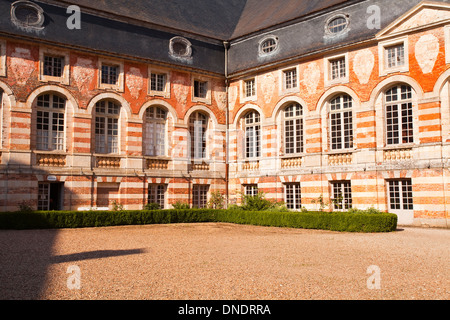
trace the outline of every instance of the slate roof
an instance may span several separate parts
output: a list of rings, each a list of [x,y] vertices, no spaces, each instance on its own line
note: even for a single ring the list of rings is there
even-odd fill
[[[347,2],[356,2],[352,0],[229,0],[79,0],[75,1],[59,0],[64,4],[76,4],[82,8],[88,8],[101,11],[158,25],[164,26],[220,40],[228,40],[248,34],[258,30],[292,20],[324,9],[335,5]]]

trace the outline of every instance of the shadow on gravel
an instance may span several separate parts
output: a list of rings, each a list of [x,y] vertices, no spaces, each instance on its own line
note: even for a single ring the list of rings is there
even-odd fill
[[[58,234],[58,230],[37,230],[9,231],[0,230],[0,300],[39,300],[41,297],[41,293],[46,283],[49,267],[53,264],[84,260],[106,258],[145,253],[146,249],[120,250],[102,250],[64,255],[54,256],[53,249]]]
[[[139,254],[147,252],[145,249],[134,249],[132,250],[103,250],[87,252],[73,254],[56,256],[52,257],[51,263],[62,263],[78,261],[83,260],[97,259],[114,257],[121,256]]]

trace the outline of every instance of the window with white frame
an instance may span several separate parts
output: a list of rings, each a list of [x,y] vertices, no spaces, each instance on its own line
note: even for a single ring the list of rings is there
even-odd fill
[[[352,208],[352,202],[351,181],[338,181],[331,183],[332,189],[332,196],[333,208],[336,210],[347,210]]]
[[[283,71],[283,80],[284,78],[283,86],[285,90],[289,90],[297,88],[298,84],[297,75],[297,69],[295,68],[291,68],[293,69],[290,69]]]
[[[166,126],[167,112],[163,108],[156,106],[152,106],[147,109],[145,114],[144,133],[145,138],[144,147],[144,154],[147,156],[164,156],[166,153],[166,129],[165,131]]]
[[[98,65],[99,73],[99,89],[110,89],[119,91],[124,92],[124,67],[123,62],[103,59],[99,59]]]
[[[349,70],[348,57],[348,53],[331,56],[324,59],[324,67],[326,71],[326,75],[324,77],[326,87],[337,84],[347,83],[349,80]]]
[[[244,191],[245,195],[250,196],[257,196],[259,191],[258,188],[257,184],[251,184],[249,185],[244,185]]]
[[[194,97],[196,98],[200,98],[204,99],[207,97],[208,87],[208,81],[194,80]]]
[[[300,183],[288,183],[286,184],[285,185],[285,202],[288,209],[292,209],[296,210],[301,209],[301,188]]]
[[[66,99],[55,94],[44,94],[37,97],[36,107],[37,105],[36,120],[36,147],[38,150],[49,151],[64,151],[65,114],[66,103]]]
[[[268,36],[270,37],[264,39],[260,42],[259,49],[259,54],[260,56],[264,56],[272,54],[276,52],[278,48],[278,38],[274,36]]]
[[[404,45],[402,42],[401,44],[397,44],[392,46],[389,46],[385,48],[386,67],[389,68],[395,68],[400,67],[405,65],[405,50]]]
[[[167,75],[166,74],[156,73],[152,73],[150,79],[151,83],[150,87],[151,91],[165,92],[166,83],[166,79]]]
[[[389,208],[392,210],[413,210],[413,201],[412,184],[411,179],[400,179],[396,180],[388,180],[389,196]]]
[[[61,77],[63,74],[65,62],[64,60],[65,60],[64,56],[55,56],[57,55],[44,54],[43,69],[43,74],[46,76],[57,77]]]
[[[256,94],[256,84],[255,79],[244,80],[244,94],[245,98],[247,98],[254,97]]]
[[[403,38],[381,42],[379,43],[380,71],[380,76],[387,75],[388,73],[399,72],[407,72],[409,69],[408,44],[408,38],[404,36]]]
[[[194,185],[193,188],[193,199],[192,203],[194,208],[206,208],[208,200],[208,196],[209,186],[207,185]]]
[[[190,141],[191,149],[191,159],[193,160],[206,159],[206,136],[208,121],[208,117],[201,112],[198,111],[193,113],[190,117],[189,124]]]
[[[69,53],[67,52],[57,50],[44,47],[39,48],[40,65],[39,72],[39,77],[40,81],[47,82],[51,81],[54,82],[59,82],[68,85],[70,81],[70,76]]]
[[[385,101],[386,139],[387,145],[393,145],[410,143],[414,143],[413,115],[412,92],[412,88],[408,85],[396,85],[385,92]]]
[[[331,80],[341,79],[346,77],[347,76],[346,69],[346,62],[345,57],[341,57],[339,58],[330,60],[330,76]]]
[[[245,122],[244,127],[245,125],[245,154],[246,158],[256,158],[261,156],[261,125],[260,121],[261,121],[259,113],[255,111],[250,111],[245,117]]]
[[[352,102],[352,98],[346,94],[337,96],[330,101],[330,134],[331,150],[337,150],[353,148],[353,121]]]
[[[297,103],[292,103],[286,107],[284,111],[284,140],[285,142],[284,146],[285,154],[296,154],[304,152],[303,122],[303,109],[301,105]]]
[[[114,101],[110,100],[102,100],[96,103],[95,110],[96,115],[95,120],[95,152],[103,154],[119,154],[119,124],[120,110],[121,106]]]
[[[167,186],[164,184],[149,184],[148,189],[148,198],[147,203],[152,204],[150,203],[154,203],[158,204],[160,209],[164,209],[165,207],[165,197]]]
[[[101,69],[101,83],[104,84],[113,85],[117,85],[120,71],[119,70],[119,66],[115,65],[106,64],[102,64]]]

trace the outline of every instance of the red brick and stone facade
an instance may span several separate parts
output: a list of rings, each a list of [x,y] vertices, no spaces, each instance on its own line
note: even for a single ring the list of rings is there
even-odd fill
[[[114,201],[128,209],[141,209],[147,202],[158,202],[166,208],[179,201],[202,207],[213,191],[225,193],[229,203],[240,203],[240,193],[258,188],[270,199],[288,202],[293,209],[317,209],[320,196],[328,204],[325,210],[339,210],[348,207],[363,209],[372,207],[397,213],[400,224],[448,227],[450,206],[450,8],[448,4],[420,3],[377,34],[373,39],[346,46],[334,47],[310,55],[246,70],[228,76],[174,65],[135,60],[130,57],[65,47],[0,35],[1,64],[0,68],[1,118],[0,211],[16,210],[21,203],[27,203],[36,208],[72,210],[111,207]],[[65,57],[61,77],[48,77],[42,72],[46,54]],[[104,85],[101,78],[103,65],[116,65],[119,72],[115,85]],[[58,110],[47,110],[42,104],[45,99],[63,101],[61,129],[54,122]],[[400,46],[404,52],[400,66],[389,66],[387,50]],[[44,134],[56,135],[60,141],[57,148],[42,147],[42,138],[51,144],[55,142]],[[148,152],[148,144],[155,144],[155,138],[164,141],[159,153]],[[154,91],[155,74],[165,76],[164,87]],[[339,60],[342,73],[333,80],[333,64]],[[101,106],[118,105],[118,112],[104,113]],[[99,139],[114,140],[101,152]],[[164,117],[149,119],[148,113],[156,114],[156,109],[162,110]],[[198,145],[201,155],[194,159],[190,156]],[[191,144],[191,136],[205,138]],[[52,129],[42,129],[47,118]],[[202,127],[197,132],[192,126],[194,121]],[[155,129],[164,135],[156,138]],[[101,121],[105,121],[105,129],[101,131]]]

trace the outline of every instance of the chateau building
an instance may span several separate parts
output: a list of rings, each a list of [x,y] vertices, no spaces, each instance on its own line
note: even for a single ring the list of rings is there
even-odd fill
[[[142,209],[146,203],[157,203],[163,208],[170,208],[175,202],[184,202],[196,207],[204,207],[213,192],[224,193],[228,204],[240,203],[241,194],[265,193],[267,198],[285,202],[290,209],[318,209],[319,198],[326,204],[325,210],[367,209],[371,207],[398,214],[400,225],[449,227],[450,196],[450,1],[389,0],[316,0],[186,0],[30,1],[0,0],[0,211],[13,211],[26,204],[40,210],[82,210],[107,208],[119,203],[126,209]]]

